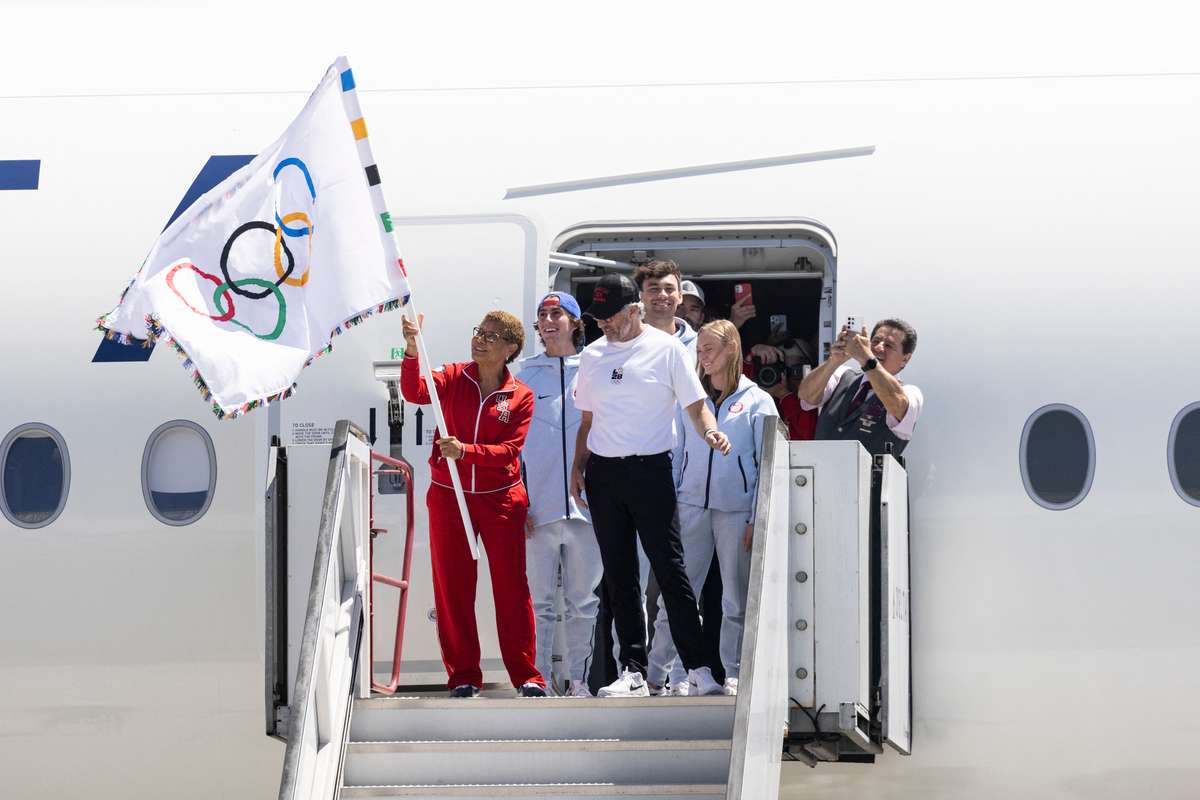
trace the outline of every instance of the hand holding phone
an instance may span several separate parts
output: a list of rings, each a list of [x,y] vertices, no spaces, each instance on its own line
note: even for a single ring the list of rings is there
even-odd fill
[[[733,288],[733,302],[730,314],[730,319],[736,327],[741,328],[744,323],[756,316],[756,310],[753,303],[751,283],[736,283]]]

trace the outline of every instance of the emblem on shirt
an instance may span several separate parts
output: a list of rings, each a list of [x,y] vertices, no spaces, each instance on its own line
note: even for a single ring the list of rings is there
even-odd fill
[[[736,401],[730,408],[730,413],[739,413],[744,410],[744,404],[740,401]]]
[[[499,420],[502,423],[508,423],[510,419],[510,415],[508,399],[508,395],[498,395],[496,402],[496,408]]]
[[[611,377],[611,382],[614,384],[620,384],[623,379],[623,368],[616,368],[612,370]]]

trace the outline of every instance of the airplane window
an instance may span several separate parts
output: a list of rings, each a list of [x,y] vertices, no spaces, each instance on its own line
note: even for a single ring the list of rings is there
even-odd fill
[[[62,436],[54,429],[37,422],[19,426],[9,433],[0,444],[0,463],[3,473],[0,489],[0,510],[12,524],[29,529],[44,527],[54,521],[64,508],[70,485],[70,467],[68,451]]]
[[[1173,422],[1169,440],[1169,466],[1171,478],[1177,493],[1186,501],[1194,505],[1200,506],[1200,402],[1185,407],[1176,417]]]
[[[1063,510],[1075,506],[1085,497],[1091,486],[1095,464],[1094,438],[1089,424],[1081,412],[1070,406],[1059,404],[1043,406],[1033,413],[1025,425],[1021,440],[1020,465],[1026,491],[1035,502],[1048,509]]]
[[[142,486],[147,507],[158,520],[168,525],[179,526],[193,523],[207,511],[212,498],[216,480],[216,458],[212,442],[207,432],[198,424],[183,420],[175,420],[162,424],[150,435],[145,448],[142,463]]]

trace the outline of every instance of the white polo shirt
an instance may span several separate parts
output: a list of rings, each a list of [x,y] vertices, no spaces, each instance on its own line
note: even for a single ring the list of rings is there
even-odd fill
[[[604,457],[647,455],[673,450],[681,432],[677,431],[676,408],[688,406],[706,397],[693,360],[679,339],[646,325],[641,335],[627,342],[613,343],[602,337],[581,352],[574,402],[579,410],[592,412],[592,425],[587,442],[589,451]]]
[[[888,413],[885,421],[892,433],[900,439],[910,441],[923,408],[923,394],[917,386],[902,383],[902,388],[908,401],[908,407],[905,417],[901,420]],[[801,399],[802,410],[814,410],[825,404],[829,399],[847,371],[852,368],[858,368],[857,362],[851,360],[834,371],[826,385],[820,404],[812,405]],[[867,398],[874,394],[873,389],[868,389]],[[861,383],[855,385],[854,392],[859,390]],[[866,381],[865,372],[859,381]]]

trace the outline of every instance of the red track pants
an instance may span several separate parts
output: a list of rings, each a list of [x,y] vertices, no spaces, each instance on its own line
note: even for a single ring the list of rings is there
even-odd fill
[[[465,495],[472,524],[486,550],[493,591],[498,635],[502,658],[514,688],[528,682],[545,684],[534,663],[536,647],[533,609],[526,574],[524,526],[529,501],[523,484],[518,484],[508,489],[491,493]],[[479,687],[483,685],[475,610],[477,566],[470,554],[453,490],[433,484],[427,494],[433,581],[439,641],[448,678],[448,689],[467,684]]]

